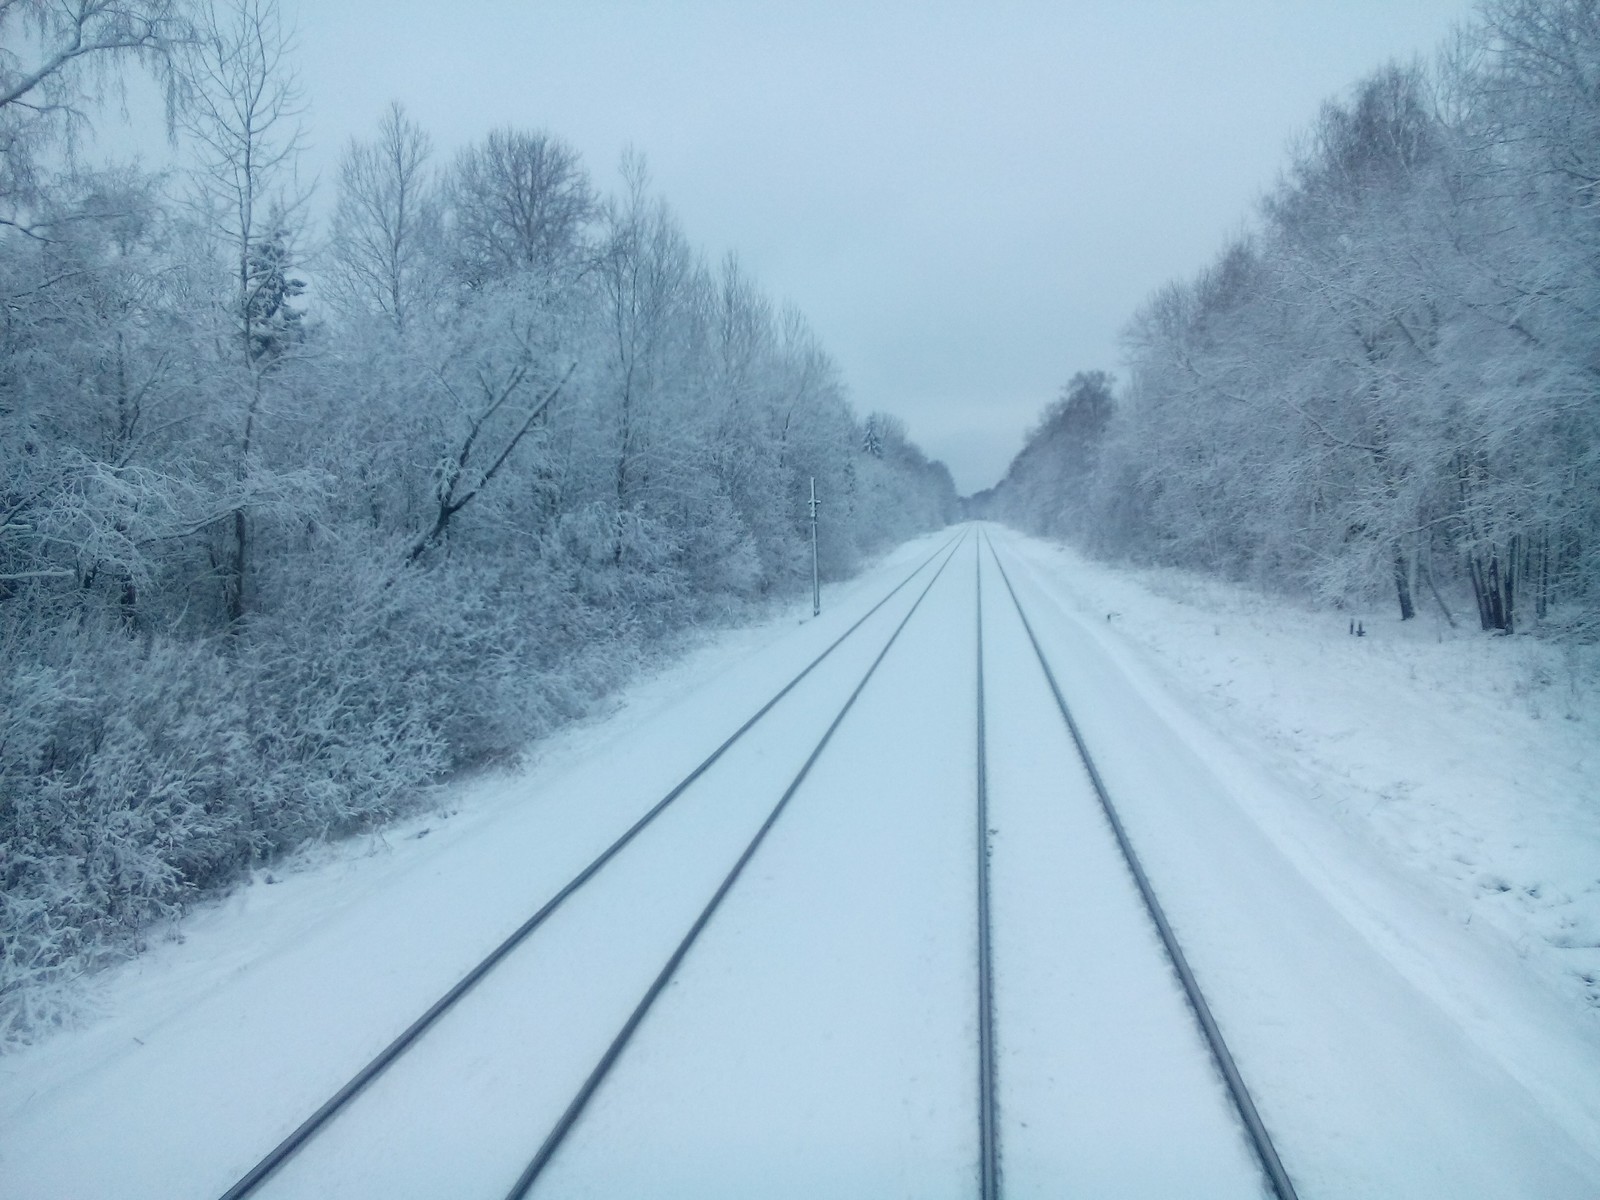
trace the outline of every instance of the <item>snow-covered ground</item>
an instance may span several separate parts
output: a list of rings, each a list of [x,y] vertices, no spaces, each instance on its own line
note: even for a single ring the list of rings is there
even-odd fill
[[[1600,1008],[1600,647],[1566,651],[1531,639],[1486,637],[1474,626],[1451,629],[1430,605],[1412,622],[1401,622],[1390,607],[1340,613],[1311,608],[1180,571],[1109,569],[1060,546],[1017,540],[1072,611],[1095,625],[1126,662],[1138,663],[1198,718],[1287,782],[1307,808],[1327,816],[1488,943],[1506,947],[1566,996]],[[1350,637],[1349,622],[1359,620],[1366,636]]]
[[[1242,608],[1228,665],[1251,660],[1259,625],[1278,621],[1282,641],[1301,645],[1304,656],[1242,720],[1243,700],[1225,703],[1228,675],[1208,676],[1201,667],[1228,623],[1217,610],[1165,600],[1134,580],[1042,543],[1008,533],[995,541],[1016,558],[1023,600],[1072,619],[1040,620],[1042,639],[1149,871],[1304,1196],[1592,1196],[1600,1191],[1600,1022],[1582,1000],[1529,967],[1515,947],[1470,922],[1426,869],[1381,853],[1369,832],[1330,808],[1318,763],[1272,734],[1299,695],[1362,688],[1366,658],[1341,673],[1335,657],[1348,633],[1293,628],[1308,617],[1233,593]],[[1448,705],[1448,699],[1392,679],[1342,713],[1346,722],[1382,721],[1397,710]],[[1444,757],[1477,732],[1471,725],[1433,732],[1433,752]],[[1587,799],[1577,790],[1565,798],[1575,815]]]
[[[1600,1194],[1600,1023],[1591,1002],[1600,851],[1592,709],[1519,644],[1437,636],[1368,614],[1359,640],[1337,619],[1170,574],[1114,572],[1017,534],[989,529],[1302,1197],[1592,1197]],[[1077,766],[999,577],[968,535],[535,1190],[547,1196],[970,1195],[976,1182],[974,663],[978,572],[983,580],[1002,1164],[1007,1195],[1236,1196],[1261,1185]],[[214,1197],[947,536],[916,542],[810,608],[723,637],[628,691],[611,716],[554,738],[521,774],[462,787],[438,814],[320,855],[188,918],[175,939],[97,980],[98,1020],[0,1062],[0,1197]],[[501,1195],[929,578],[929,567],[399,1064],[262,1190],[267,1197]]]

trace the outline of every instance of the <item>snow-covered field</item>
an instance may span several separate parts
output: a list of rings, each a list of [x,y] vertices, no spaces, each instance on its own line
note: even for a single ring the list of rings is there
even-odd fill
[[[1337,619],[1169,573],[1120,573],[992,527],[990,531],[1302,1197],[1593,1197],[1600,1190],[1600,1011],[1593,1007],[1600,859],[1592,696],[1532,648],[1362,616],[1368,636],[1353,639]],[[967,536],[534,1193],[553,1196],[967,1196],[976,1182],[974,709],[976,589],[981,570],[989,721],[1002,1168],[1007,1195],[1237,1196],[1261,1185],[1111,845],[997,574]],[[611,715],[552,739],[519,775],[462,786],[436,815],[317,855],[189,918],[174,937],[95,982],[100,1017],[0,1063],[0,1197],[214,1197],[949,535],[915,542],[810,608],[722,637],[629,690]],[[264,1190],[266,1197],[501,1195],[929,578],[931,568],[875,616],[662,818]]]

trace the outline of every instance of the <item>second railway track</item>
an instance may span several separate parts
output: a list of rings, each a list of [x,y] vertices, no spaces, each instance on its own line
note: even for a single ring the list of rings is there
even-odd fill
[[[1056,1147],[1033,1145],[1037,1158],[1022,1169],[1028,1179],[1087,1172],[1086,1160],[1101,1159],[1103,1175],[1087,1190],[1126,1189],[1132,1194],[1161,1194],[1175,1188],[1190,1196],[1243,1194],[1237,1141],[1217,1128],[1194,1130],[1196,1111],[1215,1113],[1215,1103],[1197,1106],[1160,1075],[1189,1073],[1191,1094],[1207,1095],[1196,1068],[1195,1042],[1203,1047],[1267,1190],[1277,1200],[1296,1200],[1296,1191],[1100,772],[1023,605],[989,537],[980,536],[981,548],[1009,603],[993,617],[998,641],[1011,640],[1005,657],[1012,665],[998,726],[1010,734],[1009,777],[1001,790],[1010,793],[992,820],[1021,822],[1008,844],[1024,862],[1040,843],[1023,843],[1055,825],[1057,868],[1078,875],[1096,869],[1091,892],[1040,876],[1030,892],[1016,888],[1014,905],[1038,908],[1048,907],[1062,924],[1096,925],[1097,938],[1035,938],[1033,965],[1057,968],[1055,988],[1093,1003],[1061,1006],[1062,1024],[1029,1030],[1024,999],[1010,1058],[1024,1079],[1011,1093],[1026,1095],[1029,1074],[1056,1049],[1071,1048],[1077,1060],[1069,1069],[1085,1087],[1076,1107],[1082,1115],[1055,1121]],[[1148,941],[1152,929],[1170,973],[1165,979],[1151,976],[1152,955],[1134,955],[1120,978],[1106,971],[1108,934],[1115,950]],[[1181,1172],[1137,1187],[1134,1174],[1162,1161]],[[1175,991],[1192,1019],[1186,1046],[1173,1017]],[[1026,1130],[1037,1126],[1013,1111],[1004,1124],[1027,1147]],[[980,751],[979,810],[989,813],[988,784]],[[983,858],[992,870],[994,830],[985,818]],[[1139,1016],[1139,1005],[1154,1019],[1148,1031],[1125,1036]],[[1082,1146],[1077,1167],[1059,1150],[1062,1142]],[[1151,1119],[1165,1100],[1188,1110]],[[1119,1034],[1138,1054],[1118,1056],[1114,1048]],[[978,641],[985,641],[980,565]],[[979,687],[979,729],[986,727],[986,697]],[[1020,936],[1010,945],[1012,956],[1027,958]],[[1130,1076],[1142,1067],[1150,1076],[1129,1089]],[[980,975],[993,957],[986,946],[979,955]],[[1146,1053],[1153,1039],[1168,1043],[1154,1057]],[[1122,1113],[1111,1100],[1119,1095],[1133,1101]],[[1025,978],[1031,964],[1021,961],[1015,975]],[[1052,954],[1039,944],[1052,940],[1058,948]],[[1008,947],[1003,937],[998,952],[1005,961]],[[990,898],[980,899],[987,923]]]

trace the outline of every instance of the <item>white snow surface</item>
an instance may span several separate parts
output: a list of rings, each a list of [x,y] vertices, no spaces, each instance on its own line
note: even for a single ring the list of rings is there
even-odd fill
[[[1591,691],[1546,648],[1361,614],[1368,636],[1352,639],[1338,617],[1170,572],[1120,572],[991,525],[992,538],[1301,1197],[1592,1197],[1600,1195],[1600,779]],[[971,527],[954,554],[533,1192],[537,1196],[966,1196],[977,1190],[975,632],[982,584],[1002,1179],[1006,1196],[1255,1196],[1264,1186],[1072,749],[993,560]],[[95,981],[96,1019],[0,1062],[0,1198],[216,1197],[951,533],[908,545],[854,581],[827,589],[822,618],[798,608],[708,644],[627,691],[611,714],[549,740],[519,773],[460,786],[436,814],[313,855],[187,917],[168,939]],[[502,1196],[929,578],[929,566],[262,1190],[262,1197]]]

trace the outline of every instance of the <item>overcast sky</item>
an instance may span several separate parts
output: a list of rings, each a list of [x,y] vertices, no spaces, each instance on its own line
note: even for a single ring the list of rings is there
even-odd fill
[[[1431,53],[1453,24],[1471,15],[1471,0],[1073,0],[969,3],[551,0],[281,0],[297,31],[310,141],[307,165],[330,200],[338,152],[351,135],[369,136],[389,100],[398,98],[433,136],[442,158],[498,125],[547,129],[578,148],[599,186],[610,191],[623,148],[638,147],[692,240],[714,258],[732,248],[773,299],[797,303],[841,365],[858,410],[884,409],[902,416],[919,444],[949,464],[963,493],[995,483],[1033,420],[1075,370],[1119,367],[1118,330],[1155,287],[1200,268],[1243,223],[1285,162],[1286,145],[1328,99],[1386,60]]]

